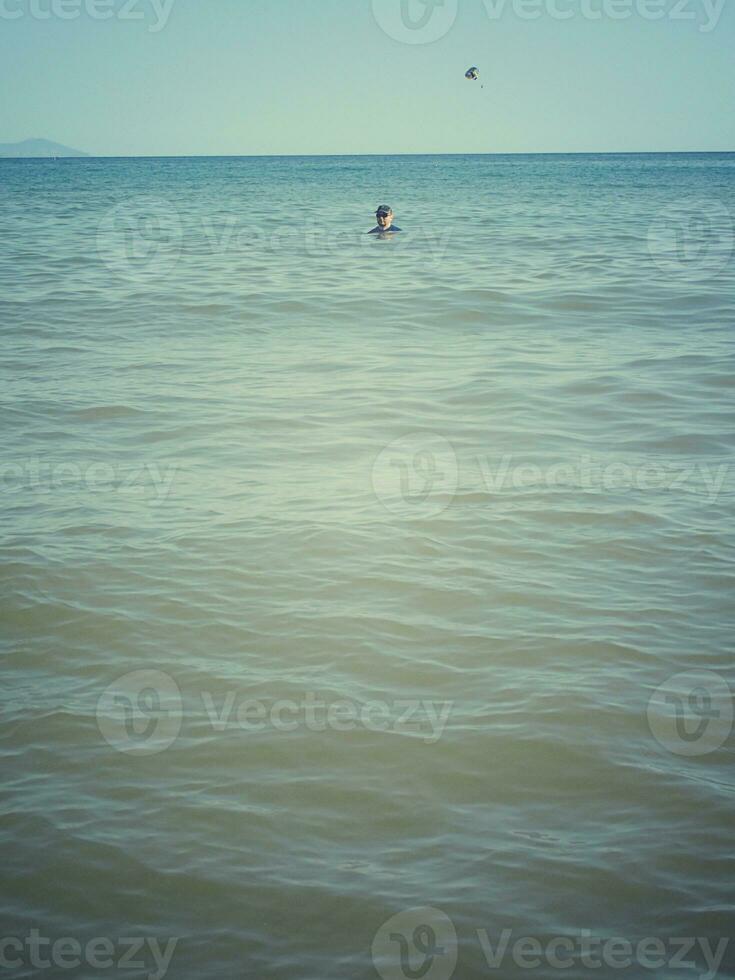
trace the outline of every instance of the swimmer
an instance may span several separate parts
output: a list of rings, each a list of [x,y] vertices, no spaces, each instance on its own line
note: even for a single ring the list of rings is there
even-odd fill
[[[386,205],[380,205],[376,211],[376,219],[379,224],[368,233],[371,234],[378,234],[399,232],[401,229],[393,224],[394,214],[392,208]]]

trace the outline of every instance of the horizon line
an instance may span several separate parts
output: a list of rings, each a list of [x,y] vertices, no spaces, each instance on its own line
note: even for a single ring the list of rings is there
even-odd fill
[[[381,157],[460,156],[543,156],[556,155],[560,156],[649,155],[690,155],[695,154],[710,155],[735,153],[735,149],[701,150],[590,150],[474,151],[470,152],[460,151],[376,153],[204,153],[178,154],[97,154],[78,151],[81,155],[37,156],[0,156],[0,160],[40,160],[47,159],[82,160],[105,159],[242,159],[306,157],[313,158]]]

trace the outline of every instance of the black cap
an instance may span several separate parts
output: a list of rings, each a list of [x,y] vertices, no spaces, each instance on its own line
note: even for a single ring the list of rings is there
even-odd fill
[[[379,205],[376,211],[376,215],[383,215],[387,216],[393,214],[392,208],[387,205]]]

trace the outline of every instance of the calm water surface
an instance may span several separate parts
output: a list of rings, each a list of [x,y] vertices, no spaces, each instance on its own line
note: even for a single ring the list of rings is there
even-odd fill
[[[8,976],[224,978],[442,980],[457,978],[735,976],[735,942],[709,967],[706,954],[733,933],[732,732],[735,445],[733,386],[735,155],[196,159],[8,161],[0,164],[0,309],[2,356],[2,607],[3,924]],[[389,202],[404,233],[388,240],[366,237],[376,203]],[[512,944],[531,936],[543,952],[523,959]],[[677,937],[698,937],[679,969]],[[50,943],[34,951],[33,929]],[[615,936],[634,949],[604,947]],[[598,960],[581,947],[584,929]]]

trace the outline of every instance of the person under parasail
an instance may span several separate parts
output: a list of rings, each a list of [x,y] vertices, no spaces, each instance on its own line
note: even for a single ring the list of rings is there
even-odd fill
[[[479,68],[475,67],[472,67],[466,71],[465,76],[466,80],[476,81],[480,78],[480,73]],[[484,84],[480,87],[484,89]]]
[[[371,234],[378,234],[399,232],[403,230],[393,224],[394,213],[391,207],[387,205],[379,205],[376,211],[376,219],[379,224],[368,233]]]

